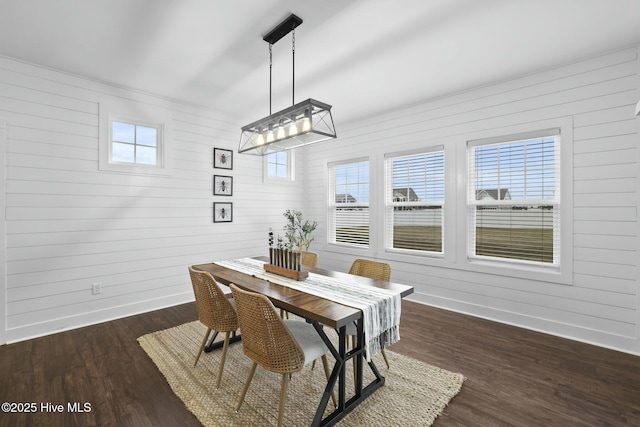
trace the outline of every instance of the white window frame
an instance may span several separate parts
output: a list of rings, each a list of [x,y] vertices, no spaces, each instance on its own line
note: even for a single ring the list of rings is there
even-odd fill
[[[171,117],[165,109],[129,100],[113,100],[109,99],[99,103],[100,128],[99,139],[99,171],[146,175],[159,175],[163,176],[172,175],[172,148],[168,125],[171,121]],[[112,160],[112,125],[113,121],[153,128],[157,129],[156,165],[151,165],[138,163],[120,162]]]
[[[369,158],[360,158],[350,160],[330,163],[327,165],[328,175],[328,206],[327,229],[327,240],[329,244],[344,247],[367,249],[372,246],[371,228],[371,179],[371,163]],[[358,164],[367,163],[369,178],[367,184],[369,187],[369,202],[365,203],[361,202],[336,202],[336,183],[335,174],[338,167]],[[337,218],[336,214],[340,208],[355,209],[366,209],[367,224],[369,231],[368,239],[366,244],[338,242],[336,235]]]
[[[295,182],[295,158],[296,158],[294,150],[284,150],[287,156],[286,159],[286,168],[287,172],[285,177],[271,176],[269,174],[269,155],[263,156],[263,183],[281,184],[285,184]]]
[[[508,127],[502,135],[473,139],[466,139],[467,143],[464,153],[464,164],[466,164],[466,173],[458,176],[464,181],[465,195],[461,198],[468,214],[458,217],[458,231],[467,230],[466,246],[458,248],[456,258],[460,260],[465,259],[464,268],[470,271],[509,276],[569,285],[573,283],[573,247],[572,243],[573,227],[573,216],[572,212],[573,198],[572,186],[573,182],[573,121],[571,117],[538,122],[539,126],[527,129],[522,126]],[[553,128],[558,128],[562,139],[559,148],[559,159],[555,166],[560,169],[559,182],[560,193],[562,198],[559,202],[560,209],[559,238],[560,245],[559,254],[559,262],[557,266],[547,266],[530,263],[497,259],[486,259],[469,257],[469,249],[473,243],[469,237],[469,226],[470,222],[468,215],[470,209],[469,201],[471,192],[469,175],[472,171],[470,163],[469,146],[475,144],[505,142],[533,138],[540,133]]]
[[[385,251],[391,253],[406,254],[437,257],[443,257],[445,249],[445,201],[446,187],[445,152],[443,144],[404,152],[390,153],[385,154],[385,182],[384,180],[385,192],[384,200],[385,206]],[[427,155],[436,153],[442,153],[442,162],[441,169],[443,185],[441,190],[443,195],[442,200],[437,202],[417,201],[395,201],[393,194],[394,189],[393,172],[393,160]],[[393,247],[394,241],[394,231],[395,207],[427,207],[433,206],[440,207],[441,227],[441,234],[442,238],[440,251],[430,251],[417,249],[399,248]]]

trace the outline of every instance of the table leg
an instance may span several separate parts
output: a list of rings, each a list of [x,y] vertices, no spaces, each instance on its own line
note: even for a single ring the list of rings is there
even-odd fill
[[[332,355],[336,361],[329,378],[319,405],[312,422],[312,426],[319,426],[324,424],[322,417],[332,393],[334,387],[337,381],[339,389],[338,408],[332,414],[339,414],[344,407],[344,350],[345,346],[344,342],[346,335],[346,327],[341,328],[342,335],[339,332],[339,340],[343,344],[338,346],[343,352],[337,351],[321,326],[317,322],[313,321],[311,323],[327,346]]]
[[[356,344],[355,349],[360,352],[356,358],[355,357],[356,363],[356,369],[354,373],[355,393],[356,397],[360,397],[362,392],[363,382],[363,367],[364,345],[363,318],[359,318],[357,322]]]
[[[338,350],[329,339],[321,326],[317,322],[311,321],[314,327],[329,349],[336,361],[311,425],[316,426],[333,426],[377,389],[384,385],[385,379],[380,374],[373,361],[367,363],[376,377],[376,379],[363,388],[363,364],[364,352],[363,348],[364,336],[362,324],[362,320],[358,320],[357,347],[347,354],[346,345],[346,326],[338,329]],[[356,394],[346,401],[345,388],[347,359],[356,357]],[[338,385],[338,408],[326,417],[322,417],[337,381]]]
[[[217,336],[219,332],[215,330],[215,332],[208,342],[203,351],[207,353],[212,351],[223,347],[224,341],[214,342],[214,341]],[[229,341],[229,345],[230,344],[237,342],[241,340],[241,334],[236,335],[236,332],[234,331]]]

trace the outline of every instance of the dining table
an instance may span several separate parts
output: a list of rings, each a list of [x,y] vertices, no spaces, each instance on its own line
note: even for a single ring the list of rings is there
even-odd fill
[[[209,272],[218,282],[227,286],[232,283],[245,290],[262,294],[269,298],[274,306],[303,318],[313,326],[327,346],[335,361],[328,381],[311,424],[313,426],[331,426],[343,418],[376,390],[384,385],[385,379],[376,366],[372,358],[365,357],[363,314],[361,309],[350,306],[300,290],[297,286],[292,287],[277,283],[281,282],[276,276],[249,274],[214,262],[191,266],[196,270]],[[376,288],[396,293],[402,298],[414,292],[413,286],[358,276],[336,271],[302,265],[301,270],[344,283]],[[346,371],[349,361],[354,361],[354,393],[347,398],[346,381]],[[357,332],[354,345],[348,349],[346,342],[346,326],[351,323],[355,324]],[[329,400],[336,385],[338,394],[337,407],[324,417]],[[366,364],[375,378],[368,384],[363,384],[363,371]],[[328,337],[325,327],[337,331],[337,345]],[[265,257],[256,257],[252,259],[268,263],[269,259]]]

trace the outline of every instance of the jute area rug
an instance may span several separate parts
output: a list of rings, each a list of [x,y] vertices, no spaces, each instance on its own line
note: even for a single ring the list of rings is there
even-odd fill
[[[146,335],[138,338],[140,344],[165,377],[175,393],[204,426],[268,426],[277,424],[278,404],[281,376],[258,367],[240,411],[236,413],[235,408],[251,364],[250,360],[243,354],[241,342],[230,345],[220,389],[215,389],[221,350],[204,353],[195,368],[193,363],[206,328],[196,321]],[[464,379],[462,375],[450,372],[390,351],[386,351],[391,367],[387,370],[381,355],[374,356],[374,362],[386,380],[385,385],[376,391],[337,424],[343,426],[430,426],[449,402],[460,391]],[[293,376],[288,387],[283,424],[287,426],[304,426],[310,424],[326,384],[322,365],[319,360],[314,370],[309,365]],[[353,368],[349,361],[347,373],[347,399],[353,392]],[[369,368],[365,366],[365,385],[374,378]],[[327,413],[334,410],[330,400]],[[334,359],[329,355],[329,365],[333,365]],[[218,341],[224,334],[219,334]]]

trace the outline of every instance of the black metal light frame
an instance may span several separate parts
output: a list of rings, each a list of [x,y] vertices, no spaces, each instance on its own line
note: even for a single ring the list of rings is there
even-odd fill
[[[291,149],[323,141],[337,137],[331,111],[332,106],[311,98],[296,104],[295,99],[295,32],[292,52],[293,62],[292,97],[292,106],[271,114],[271,76],[270,74],[269,102],[270,111],[268,116],[242,127],[241,136],[238,152],[264,156],[272,153]],[[271,53],[271,46],[292,31],[304,21],[300,18],[292,14],[266,35],[262,39],[269,44]],[[270,72],[271,74],[271,57],[270,59]]]

